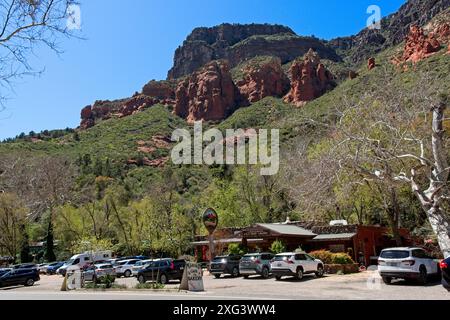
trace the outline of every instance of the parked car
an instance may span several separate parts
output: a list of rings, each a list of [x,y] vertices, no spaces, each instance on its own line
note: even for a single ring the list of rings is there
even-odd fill
[[[17,269],[14,269],[0,277],[0,287],[8,287],[22,285],[29,286],[33,286],[35,282],[40,281],[39,273],[37,268],[21,268]]]
[[[181,281],[183,277],[184,269],[186,264],[185,260],[161,259],[152,261],[147,267],[143,269],[138,272],[137,277],[138,281],[142,284],[148,281],[156,281],[162,284],[167,284],[171,280],[177,280]]]
[[[271,261],[274,257],[274,255],[270,253],[256,253],[254,254],[248,254],[243,256],[240,261],[239,266],[239,270],[240,274],[247,278],[251,275],[261,275],[265,279],[269,278],[271,271]]]
[[[211,263],[210,269],[210,273],[216,277],[214,278],[220,278],[224,274],[228,274],[234,277],[238,277],[240,275],[239,270],[239,265],[241,257],[240,255],[229,255],[225,256],[221,256],[215,257]]]
[[[446,259],[441,261],[440,263],[440,267],[442,274],[442,283],[445,289],[446,288],[450,293],[450,257]]]
[[[427,255],[426,251],[420,248],[410,247],[403,248],[391,248],[383,250],[382,251],[378,260],[378,270],[385,284],[391,284],[393,279],[413,279],[422,284],[426,284],[429,276],[432,275],[438,275],[440,271],[438,262],[433,258]]]
[[[116,273],[113,266],[110,264],[97,264],[95,265],[89,266],[83,273],[85,281],[100,282],[107,276],[111,276],[111,277],[114,281],[116,277]]]
[[[12,271],[12,268],[0,268],[0,277],[9,272]]]
[[[118,264],[114,266],[117,277],[119,278],[123,276],[127,278],[131,276],[132,274],[132,268],[136,263],[140,261],[139,259],[129,259],[131,260],[126,260],[118,262]]]
[[[44,274],[46,269],[48,265],[48,263],[45,263],[37,265],[37,268],[40,274]]]
[[[293,277],[299,280],[303,278],[305,274],[314,274],[318,277],[322,277],[324,273],[324,264],[321,260],[313,258],[313,257],[305,253],[285,253],[279,254],[275,256],[271,263],[271,270],[275,277],[278,282],[284,276],[288,276]]]
[[[21,264],[15,265],[11,268],[15,270],[20,269],[36,269],[37,271],[38,267],[36,264],[29,263],[25,263],[27,264]]]
[[[137,277],[138,272],[143,269],[150,264],[153,260],[141,260],[143,261],[139,261],[133,266],[132,267],[132,275],[133,277]]]
[[[55,272],[65,264],[65,262],[56,262],[48,265],[47,266],[43,271],[44,271],[44,274],[51,275],[53,275],[57,273]]]

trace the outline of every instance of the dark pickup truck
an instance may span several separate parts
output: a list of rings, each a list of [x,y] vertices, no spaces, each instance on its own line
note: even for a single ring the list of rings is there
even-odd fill
[[[139,271],[137,275],[138,282],[142,284],[148,281],[157,281],[158,283],[165,284],[169,283],[170,280],[177,280],[181,281],[183,277],[184,269],[186,264],[185,260],[162,259],[160,260],[156,260],[152,262],[144,269]]]

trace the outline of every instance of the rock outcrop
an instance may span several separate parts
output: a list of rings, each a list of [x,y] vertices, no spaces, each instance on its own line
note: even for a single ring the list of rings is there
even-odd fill
[[[281,97],[285,95],[289,89],[289,81],[282,68],[280,58],[270,57],[262,61],[258,61],[257,63],[245,66],[243,70],[243,79],[237,82],[240,93],[246,104],[253,103],[258,101],[268,96],[272,96]]]
[[[434,30],[427,33],[423,28],[416,26],[412,26],[405,40],[405,45],[402,53],[394,58],[392,62],[397,65],[401,65],[407,62],[416,63],[427,58],[441,50],[443,46],[450,44],[450,24],[445,23],[440,25],[436,26]]]
[[[289,72],[291,73],[291,89],[284,99],[285,102],[293,104],[297,106],[302,106],[307,102],[316,99],[335,86],[332,75],[320,61],[318,54],[311,50],[304,56],[303,60],[296,60],[292,65]]]
[[[176,82],[172,81],[157,81],[153,80],[144,85],[142,90],[142,94],[157,99],[160,103],[165,104],[169,104],[174,101],[175,97]]]
[[[185,119],[190,123],[201,120],[208,121],[213,120],[223,120],[235,110],[238,94],[238,90],[232,79],[227,61],[213,61],[178,84],[176,92],[176,97],[175,114]]]
[[[300,56],[303,56],[311,47],[324,58],[336,61],[341,61],[335,50],[326,46],[325,42],[313,37],[301,37],[296,35],[290,28],[278,25],[260,24],[251,24],[247,25],[233,24],[223,24],[210,28],[197,28],[189,35],[182,45],[176,50],[174,58],[174,65],[168,74],[168,79],[176,79],[192,73],[211,61],[223,59],[228,60],[231,68],[236,67],[239,63],[257,56],[272,56],[279,57],[283,64],[291,61]]]
[[[366,28],[356,35],[348,37],[340,37],[332,40],[327,44],[332,48],[339,51],[344,60],[353,63],[361,63],[370,57],[391,46],[399,44],[404,40],[408,33],[410,28],[413,24],[423,27],[435,17],[446,10],[450,7],[450,0],[409,0],[395,13],[386,17],[381,20],[381,30],[371,30]]]
[[[369,58],[368,61],[367,66],[369,71],[375,68],[376,66],[376,59],[373,57]]]

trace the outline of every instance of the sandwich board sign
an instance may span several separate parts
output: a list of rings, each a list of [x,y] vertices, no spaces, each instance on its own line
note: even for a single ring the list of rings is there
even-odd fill
[[[180,290],[185,290],[195,292],[200,292],[204,291],[203,276],[203,272],[202,268],[200,264],[187,262],[184,269],[183,278],[180,286]]]

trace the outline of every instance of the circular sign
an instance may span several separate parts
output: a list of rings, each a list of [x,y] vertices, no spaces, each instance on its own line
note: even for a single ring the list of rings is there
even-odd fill
[[[203,217],[203,222],[205,226],[205,227],[208,231],[208,232],[212,234],[216,229],[218,224],[218,216],[215,210],[211,208],[209,208],[204,212]]]

